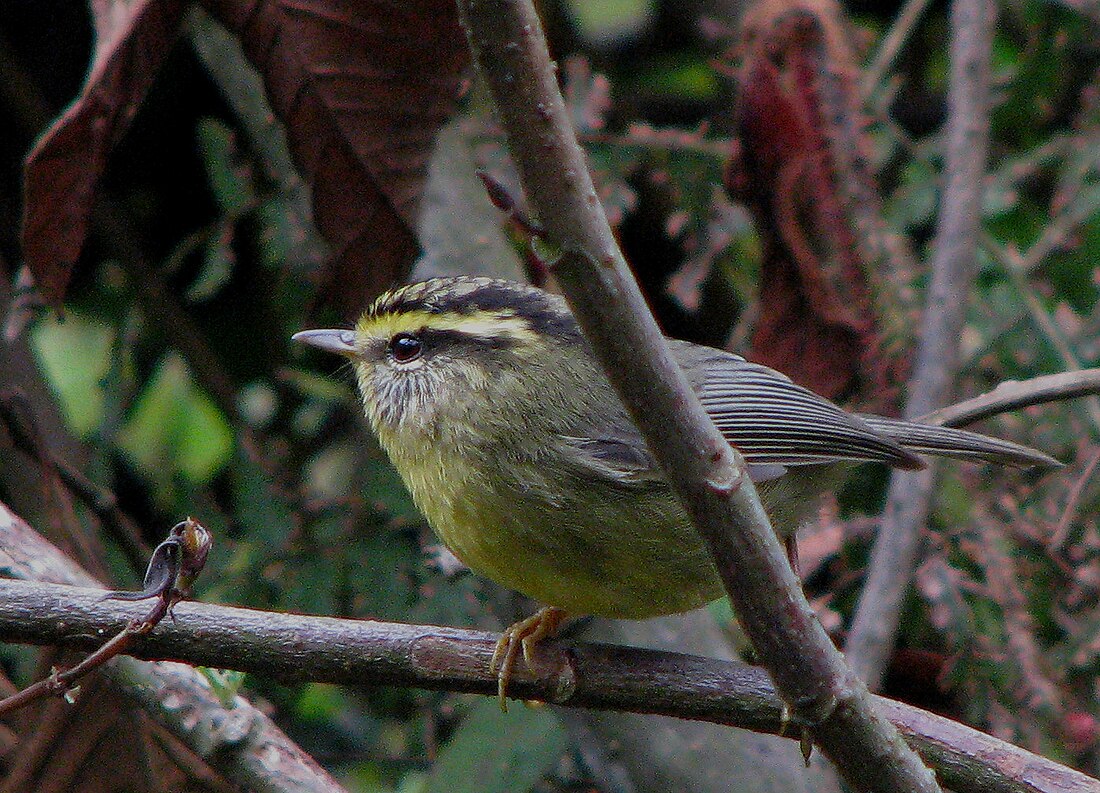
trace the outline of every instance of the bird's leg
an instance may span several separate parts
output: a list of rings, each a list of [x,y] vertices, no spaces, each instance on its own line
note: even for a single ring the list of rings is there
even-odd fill
[[[791,534],[784,539],[784,544],[790,565],[796,577],[801,578],[796,534]],[[810,759],[813,747],[812,735],[808,727],[803,725],[800,729],[800,735],[799,744],[806,767],[810,767]],[[788,706],[784,702],[782,711],[779,735],[783,735],[791,719],[791,715]]]
[[[798,552],[797,539],[796,535],[792,534],[783,539],[786,552],[791,567],[797,578],[801,577]]]
[[[533,653],[537,643],[556,634],[557,630],[566,619],[566,611],[553,607],[544,607],[531,616],[515,623],[505,630],[496,645],[490,666],[490,671],[496,671],[498,675],[498,695],[502,711],[507,711],[506,695],[508,683],[514,667],[517,656],[522,648],[524,659],[528,665],[532,665]]]

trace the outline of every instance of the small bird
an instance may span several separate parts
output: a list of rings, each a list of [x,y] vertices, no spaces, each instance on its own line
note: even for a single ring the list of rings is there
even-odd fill
[[[562,297],[511,281],[459,276],[416,283],[381,295],[352,329],[307,330],[292,338],[352,360],[366,417],[421,512],[446,546],[472,570],[549,606],[506,630],[493,657],[501,702],[520,647],[529,663],[535,643],[556,631],[567,613],[623,618],[645,618],[693,609],[723,595],[722,585],[710,555],[601,368]],[[870,460],[905,469],[923,468],[919,453],[1022,467],[1059,467],[1060,463],[1040,451],[975,433],[847,412],[776,371],[721,350],[670,339],[673,354],[718,430],[743,456],[779,538],[792,538],[819,494],[840,484],[849,465]]]

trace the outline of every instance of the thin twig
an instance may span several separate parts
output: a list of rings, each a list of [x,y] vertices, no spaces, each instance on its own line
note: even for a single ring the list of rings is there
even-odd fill
[[[114,493],[100,488],[92,482],[76,467],[63,458],[60,453],[38,442],[36,430],[31,424],[36,421],[31,403],[20,388],[0,390],[0,420],[7,428],[14,442],[30,455],[55,471],[63,484],[94,513],[118,544],[133,569],[140,572],[151,550],[145,542],[137,526],[120,508]]]
[[[1048,539],[1046,547],[1052,551],[1060,552],[1067,539],[1074,520],[1077,516],[1085,486],[1091,481],[1094,473],[1100,463],[1100,451],[1096,451],[1091,458],[1068,492],[1061,518]]]
[[[1026,269],[1027,261],[1015,248],[1000,245],[988,235],[984,235],[983,242],[985,247],[1003,267],[1023,298],[1029,314],[1062,360],[1066,368],[1075,371],[1081,370],[1082,364],[1053,320],[1028,280]],[[1100,433],[1100,399],[1094,396],[1084,400],[1084,408],[1095,432]]]
[[[309,680],[338,684],[379,686],[391,685],[495,695],[497,682],[488,665],[498,635],[483,631],[276,613],[188,601],[176,606],[174,617],[134,643],[131,651],[142,658],[168,658],[246,672],[286,682]],[[755,666],[670,652],[575,641],[549,640],[540,646],[534,670],[521,663],[511,683],[517,696],[579,707],[668,715],[778,734],[784,729],[783,705],[765,671]],[[876,708],[900,727],[951,788],[961,793],[1068,791],[1100,793],[1099,781],[953,721],[877,696]],[[97,633],[115,631],[139,614],[136,604],[103,600],[99,590],[0,580],[0,632],[8,641],[85,646]]]
[[[168,538],[155,549],[150,560],[142,592],[111,592],[102,598],[135,601],[156,599],[146,614],[130,620],[122,630],[74,666],[61,672],[54,669],[49,676],[0,701],[0,715],[22,707],[45,695],[70,692],[75,682],[127,650],[135,639],[151,632],[183,597],[189,596],[195,579],[205,566],[211,544],[211,534],[200,524],[190,517],[171,528]]]
[[[71,691],[76,681],[127,650],[137,635],[147,632],[154,624],[145,619],[139,619],[130,622],[117,634],[74,666],[64,671],[55,670],[47,677],[0,701],[0,714],[5,714],[23,707],[47,695],[60,694]],[[157,610],[163,612],[154,617],[158,622],[167,612],[167,607]]]
[[[907,0],[873,58],[870,64],[864,71],[861,88],[864,97],[870,98],[874,94],[888,69],[890,69],[899,52],[909,38],[927,8],[931,4],[931,0]]]
[[[608,225],[560,93],[539,19],[530,0],[459,0],[459,12],[481,74],[490,88],[528,197],[561,255],[554,273],[596,355],[714,557],[716,565],[749,637],[794,715],[850,783],[860,789],[939,791],[934,777],[889,724],[877,715],[866,688],[855,678],[817,620],[768,521],[741,458],[715,428],[691,390],[642,297]]]
[[[998,414],[1034,405],[1100,394],[1100,367],[1041,376],[1023,381],[1004,381],[988,393],[925,414],[916,420],[922,423],[951,427],[962,427]]]
[[[528,279],[533,285],[545,287],[550,273],[550,264],[544,260],[537,250],[537,242],[545,238],[545,231],[538,222],[523,210],[518,200],[510,194],[507,187],[483,169],[478,169],[475,174],[480,179],[493,206],[505,214],[516,231],[525,241],[524,263]]]
[[[1070,202],[1045,226],[1037,239],[1020,258],[1020,270],[1025,274],[1030,275],[1044,263],[1049,256],[1066,245],[1070,237],[1086,222],[1095,217],[1100,207],[1100,192],[1092,191],[1084,198],[1078,197]]]
[[[169,663],[149,664],[119,655],[103,667],[114,684],[150,716],[211,765],[243,789],[293,793],[341,793],[344,789],[264,715],[238,696],[230,709],[225,708],[210,690],[209,684],[187,665]],[[139,616],[142,606],[132,603],[103,601],[102,585],[0,503],[0,574],[25,581],[43,581],[96,588],[92,596],[100,601],[100,606],[112,612],[125,611],[127,616],[101,633],[84,633],[83,642],[95,644],[97,637],[121,630],[129,618]]]
[[[923,323],[923,330],[905,413],[908,418],[925,414],[947,401],[958,369],[958,343],[965,320],[967,295],[976,272],[980,208],[989,137],[991,52],[995,11],[991,0],[954,0],[951,9],[951,74],[948,102],[946,182],[935,241],[931,283]],[[916,473],[896,472],[892,478],[881,529],[873,551],[868,580],[861,595],[845,651],[851,663],[872,689],[879,687],[898,626],[902,600],[912,576],[917,554],[919,529],[927,520],[934,480],[934,467]]]
[[[1027,597],[1016,565],[1011,542],[999,521],[989,515],[982,522],[981,551],[973,556],[983,569],[990,598],[1000,606],[1004,623],[1005,647],[1019,676],[1013,694],[1026,712],[1033,713],[1037,711],[1056,718],[1065,712],[1065,702],[1061,691],[1045,669],[1036,634],[1036,627],[1028,609]]]
[[[1061,4],[1079,13],[1088,19],[1094,24],[1100,24],[1100,3],[1095,0],[1059,0]]]

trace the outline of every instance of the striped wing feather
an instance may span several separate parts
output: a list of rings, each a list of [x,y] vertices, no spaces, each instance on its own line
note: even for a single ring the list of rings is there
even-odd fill
[[[917,452],[971,461],[988,462],[1019,467],[1039,466],[1046,468],[1060,468],[1062,464],[1045,453],[1012,442],[958,429],[915,423],[872,415],[860,414],[860,418],[875,431],[907,448]]]
[[[693,384],[704,407],[720,431],[752,464],[799,465],[848,461],[878,461],[906,469],[922,469],[923,463],[895,441],[879,433],[864,421],[844,411],[829,401],[794,383],[779,372],[728,353],[706,349],[702,367],[691,367],[704,376]],[[675,351],[696,354],[703,348],[685,349],[678,344]]]
[[[907,470],[925,467],[917,453],[1022,467],[1061,467],[1059,462],[1041,452],[1010,442],[970,432],[870,415],[852,415],[774,370],[720,350],[674,341],[671,346],[709,415],[727,440],[743,454],[755,482],[776,479],[792,466],[846,462],[877,461]],[[586,428],[575,436],[562,438],[582,465],[623,482],[645,482],[659,476],[656,464],[633,425],[611,432],[606,428]]]

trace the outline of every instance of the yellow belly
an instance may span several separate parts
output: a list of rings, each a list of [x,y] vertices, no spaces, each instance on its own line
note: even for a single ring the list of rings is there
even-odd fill
[[[662,483],[629,487],[596,481],[574,482],[546,481],[538,466],[512,469],[510,482],[484,476],[465,459],[447,459],[437,451],[426,457],[394,460],[419,509],[448,548],[475,572],[541,602],[577,614],[640,619],[694,609],[723,595],[723,588],[707,550],[674,496]],[[781,534],[793,532],[812,501],[805,496],[802,471],[761,486],[761,495]]]
[[[544,603],[575,613],[621,618],[643,618],[693,609],[722,595],[721,585],[708,553],[676,502],[663,487],[635,491],[615,490],[594,482],[577,483],[571,490],[584,494],[584,504],[546,496],[559,488],[541,480],[541,473],[533,467],[514,477],[515,482],[490,481],[463,461],[445,459],[437,451],[429,457],[394,461],[421,512],[446,546],[475,572]]]

